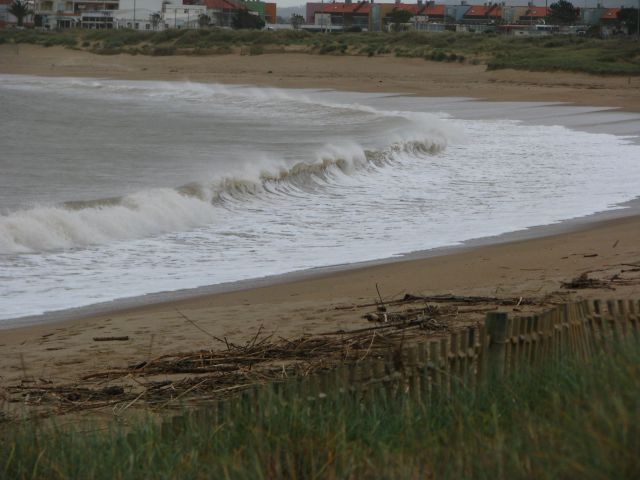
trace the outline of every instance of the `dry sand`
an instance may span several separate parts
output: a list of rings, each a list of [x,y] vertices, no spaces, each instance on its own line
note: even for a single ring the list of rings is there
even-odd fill
[[[302,279],[284,278],[266,286],[161,303],[53,323],[0,331],[0,388],[16,384],[26,378],[72,382],[88,371],[118,367],[164,353],[212,347],[212,340],[181,316],[177,309],[209,333],[241,342],[254,335],[260,327],[284,337],[368,325],[361,315],[368,310],[335,308],[374,301],[377,283],[386,299],[406,293],[476,295],[535,298],[539,309],[546,305],[578,298],[640,298],[640,217],[632,216],[576,226],[564,233],[495,245],[466,248],[444,255],[310,275]],[[439,96],[465,96],[490,99],[564,101],[592,105],[620,106],[640,112],[639,79],[605,78],[573,74],[539,74],[509,71],[487,72],[480,66],[440,64],[411,59],[315,56],[293,54],[246,56],[189,57],[95,56],[85,52],[29,46],[4,45],[0,47],[0,73],[148,79],[210,81],[290,87],[322,87],[346,90],[390,91]],[[561,283],[585,272],[609,282],[607,288],[572,291],[562,288]],[[92,336],[130,336],[128,342],[93,342]],[[468,317],[460,320],[474,321],[480,318]]]
[[[36,45],[0,45],[0,73],[32,75],[92,77],[147,80],[151,79],[175,81],[183,80],[275,86],[286,88],[325,88],[352,91],[412,93],[427,96],[455,96],[483,98],[491,100],[558,101],[584,105],[617,107],[640,112],[640,77],[607,77],[561,72],[533,72],[505,70],[487,72],[483,65],[430,62],[420,59],[381,57],[314,55],[290,53],[244,56],[235,54],[211,56],[175,56],[163,57],[120,55],[104,56],[58,47],[43,48]]]

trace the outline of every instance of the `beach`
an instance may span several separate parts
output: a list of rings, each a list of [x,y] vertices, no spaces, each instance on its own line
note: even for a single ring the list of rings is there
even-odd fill
[[[400,93],[440,97],[471,97],[499,101],[529,101],[562,102],[592,106],[616,107],[635,112],[640,111],[640,77],[600,76],[563,72],[534,72],[510,70],[487,71],[484,65],[455,64],[389,56],[379,57],[323,55],[313,55],[290,53],[254,55],[180,56],[158,57],[135,55],[95,55],[87,52],[56,47],[45,48],[31,45],[6,45],[0,45],[0,73],[31,75],[80,77],[99,77],[120,79],[213,82],[294,88],[323,88],[347,91]]]
[[[408,294],[429,296],[445,294],[533,300],[528,306],[500,307],[514,313],[539,311],[548,306],[584,298],[640,298],[640,218],[636,204],[575,223],[571,222],[463,244],[452,249],[443,249],[377,262],[316,269],[259,280],[251,280],[214,289],[195,291],[173,299],[165,297],[129,306],[116,304],[99,312],[77,313],[22,327],[0,330],[0,382],[4,387],[29,379],[44,379],[58,383],[73,382],[89,372],[117,368],[167,353],[222,347],[212,336],[242,344],[260,331],[286,338],[341,329],[365,328],[371,324],[363,316],[380,295],[386,302]],[[20,45],[0,45],[0,74],[111,78],[115,79],[211,82],[293,88],[322,88],[346,91],[381,92],[437,97],[469,97],[488,100],[561,102],[591,106],[616,107],[633,112],[640,112],[639,78],[599,77],[577,74],[504,71],[486,72],[483,66],[432,63],[419,59],[380,58],[270,54],[255,56],[225,55],[213,57],[188,57],[96,56],[85,52]],[[572,289],[561,285],[584,273],[603,282],[598,288]],[[483,313],[475,311],[455,319],[460,326],[480,321]],[[94,342],[93,337],[129,337],[126,342]]]

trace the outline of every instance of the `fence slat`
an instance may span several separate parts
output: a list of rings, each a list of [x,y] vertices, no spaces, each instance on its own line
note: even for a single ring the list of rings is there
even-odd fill
[[[422,403],[436,395],[447,395],[462,388],[474,387],[480,382],[497,379],[516,372],[525,365],[539,365],[547,361],[562,359],[568,354],[587,361],[598,350],[611,348],[611,341],[640,341],[640,302],[636,300],[611,300],[604,302],[583,300],[558,306],[536,315],[511,318],[504,312],[488,312],[483,325],[463,329],[427,343],[423,340],[395,350],[391,348],[350,364],[346,363],[335,369],[305,378],[295,377],[271,388],[276,399],[285,390],[303,399],[313,400],[335,387],[341,393],[352,392],[367,396],[380,394],[383,400],[390,395],[410,395],[412,399]],[[256,396],[249,389],[243,397]]]
[[[640,322],[640,301],[629,300],[629,304],[630,326],[635,341],[637,342],[639,339],[638,323]]]
[[[518,317],[512,318],[511,327],[511,331],[509,332],[511,343],[511,347],[510,351],[512,368],[517,369],[521,365],[522,359],[521,360],[523,344],[522,346],[520,331],[522,318]]]
[[[489,337],[488,366],[488,374],[493,379],[503,377],[505,370],[505,357],[507,337],[508,315],[502,312],[489,312],[486,316],[486,324]]]
[[[430,394],[432,398],[436,395],[438,391],[441,384],[441,376],[440,369],[441,371],[440,361],[441,357],[440,350],[440,345],[441,345],[439,340],[432,340],[429,345],[429,354],[430,376]]]
[[[487,358],[488,342],[486,330],[486,324],[481,324],[478,331],[477,367],[477,371],[476,375],[477,379],[476,383],[480,384],[483,378],[486,378],[486,374],[487,368],[486,364]]]

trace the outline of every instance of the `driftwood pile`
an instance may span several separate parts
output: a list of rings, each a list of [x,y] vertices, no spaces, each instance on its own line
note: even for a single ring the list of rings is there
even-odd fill
[[[585,272],[567,282],[562,282],[562,287],[566,289],[604,289],[615,290],[617,286],[630,285],[636,285],[640,284],[640,263],[632,263],[628,264],[623,264],[612,266],[617,268],[608,268],[592,271]],[[601,275],[599,279],[589,275],[597,272]]]
[[[184,404],[196,404],[231,395],[255,385],[277,381],[294,376],[305,376],[321,371],[327,371],[342,363],[356,362],[373,355],[396,348],[401,344],[427,332],[441,331],[447,328],[443,322],[430,318],[416,324],[409,322],[384,331],[373,329],[329,332],[322,335],[291,339],[255,336],[248,344],[239,345],[226,341],[225,348],[170,354],[134,364],[122,369],[96,372],[84,376],[77,385],[56,385],[39,382],[24,381],[7,389],[13,402],[20,402],[31,407],[38,407],[40,415],[62,414],[79,411],[109,407],[118,415],[134,405],[157,409],[178,407]]]
[[[594,278],[590,278],[586,272],[567,282],[562,282],[563,288],[572,289],[602,288],[611,288],[610,281],[607,281]]]
[[[32,413],[43,416],[95,409],[111,409],[116,416],[133,407],[143,407],[158,410],[202,403],[236,394],[253,386],[331,370],[342,364],[358,362],[370,357],[389,357],[397,354],[404,345],[422,339],[447,334],[452,329],[469,325],[469,318],[482,318],[484,312],[500,306],[511,306],[515,309],[534,304],[534,300],[523,298],[465,297],[452,295],[425,296],[406,295],[398,300],[368,304],[336,307],[341,310],[364,310],[375,307],[375,311],[363,315],[374,325],[357,329],[335,331],[292,339],[261,335],[260,331],[248,342],[240,345],[209,335],[220,347],[192,352],[174,353],[135,363],[121,369],[94,372],[86,375],[73,385],[58,385],[51,382],[24,380],[21,384],[7,387],[9,402],[30,406]]]

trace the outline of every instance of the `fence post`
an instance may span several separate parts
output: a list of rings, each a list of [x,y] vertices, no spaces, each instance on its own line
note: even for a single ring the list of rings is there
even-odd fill
[[[507,339],[508,317],[508,313],[498,312],[487,312],[485,322],[486,328],[490,338],[488,353],[488,370],[489,378],[494,379],[504,376],[505,366],[505,356]]]

